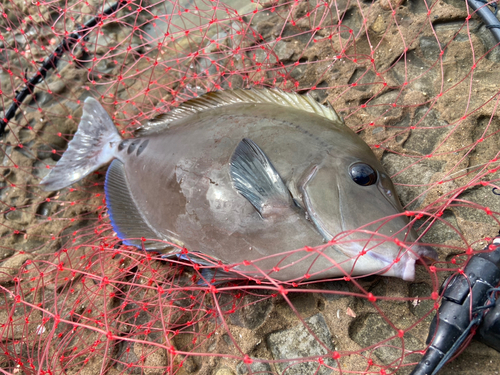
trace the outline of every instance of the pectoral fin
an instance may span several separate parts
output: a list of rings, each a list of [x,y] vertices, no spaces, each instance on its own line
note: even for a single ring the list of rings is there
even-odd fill
[[[292,207],[293,203],[291,195],[280,176],[268,158],[255,142],[249,139],[244,138],[237,146],[230,160],[230,173],[234,188],[250,202],[260,214],[264,218],[280,214]]]

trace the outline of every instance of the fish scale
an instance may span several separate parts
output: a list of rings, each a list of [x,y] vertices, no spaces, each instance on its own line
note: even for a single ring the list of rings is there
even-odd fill
[[[56,190],[72,184],[103,165],[112,161],[106,177],[105,192],[112,225],[125,244],[162,252],[167,256],[174,250],[163,241],[185,247],[201,259],[204,255],[229,265],[234,273],[253,277],[271,277],[282,280],[300,280],[306,274],[314,279],[378,273],[410,280],[414,278],[415,262],[420,256],[438,258],[433,249],[414,243],[417,234],[410,229],[391,180],[369,147],[346,126],[331,107],[323,107],[310,97],[276,90],[237,90],[210,93],[191,101],[151,122],[137,132],[136,138],[122,140],[108,115],[97,100],[90,98],[85,101],[79,129],[57,165],[41,183],[48,190]],[[293,251],[306,247],[319,247],[317,252]],[[401,246],[403,240],[410,245]]]

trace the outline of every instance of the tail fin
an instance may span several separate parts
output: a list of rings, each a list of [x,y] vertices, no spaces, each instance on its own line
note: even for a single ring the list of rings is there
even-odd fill
[[[54,168],[42,179],[41,184],[45,190],[54,191],[70,185],[78,181],[97,169],[109,162],[114,158],[116,146],[122,139],[110,117],[101,105],[96,99],[89,97],[84,101],[83,112],[78,129],[63,155]]]

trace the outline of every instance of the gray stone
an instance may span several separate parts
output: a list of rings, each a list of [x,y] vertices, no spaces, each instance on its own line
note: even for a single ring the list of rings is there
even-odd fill
[[[403,355],[402,343],[402,339],[397,336],[397,332],[388,324],[382,316],[371,312],[370,314],[362,315],[354,320],[349,328],[349,337],[362,347],[368,347],[374,345],[378,346],[373,352],[380,360],[384,364],[396,363],[399,358]],[[408,333],[403,336],[404,344],[404,349],[410,351],[423,349],[424,345],[418,341],[415,337]],[[420,356],[411,354],[405,360],[418,362]],[[396,336],[396,337],[382,344],[379,344],[388,338]]]
[[[222,368],[218,370],[217,371],[215,375],[234,375],[234,372],[229,369],[225,367]]]
[[[280,61],[286,60],[290,60],[294,54],[294,50],[292,46],[288,43],[283,41],[278,41],[274,47],[274,51]]]
[[[309,330],[301,324],[289,329],[270,334],[267,338],[268,345],[275,360],[292,359],[295,361],[275,363],[280,373],[282,373],[286,370],[287,375],[317,374],[322,375],[331,374],[333,371],[323,366],[317,371],[320,365],[317,360],[306,361],[301,358],[316,356],[322,356],[328,353],[324,346],[333,351],[334,345],[332,336],[327,326],[323,315],[319,313],[304,321]],[[332,359],[325,359],[325,364],[331,367],[336,366],[336,362]],[[313,331],[314,337],[309,331]]]
[[[252,363],[248,365],[246,364],[242,361],[240,361],[236,368],[237,372],[238,375],[244,375],[252,373],[269,373],[273,372],[269,364],[265,362],[255,362],[255,360],[259,360],[258,358],[254,358],[252,357],[253,362]],[[250,373],[249,371],[248,367],[249,369],[250,367]]]
[[[0,274],[13,276],[19,274],[21,268],[27,260],[31,260],[33,257],[29,254],[21,253],[23,254],[19,253],[9,258],[0,265]]]
[[[325,290],[325,293],[320,293],[327,301],[332,301],[337,300],[341,298],[349,297],[348,293],[349,291],[349,283],[345,281],[328,281],[330,282],[325,282],[318,285],[319,288]]]
[[[272,299],[264,297],[261,291],[259,291],[254,294],[246,294],[241,302],[241,304],[233,305],[235,295],[222,295],[219,299],[219,303],[223,311],[227,314],[226,319],[228,318],[231,323],[237,326],[254,330],[262,326],[269,316],[273,306]]]
[[[410,136],[408,138],[404,143],[404,147],[409,150],[417,151],[423,155],[427,155],[432,153],[437,145],[440,143],[442,138],[448,131],[446,122],[439,119],[439,115],[436,111],[423,107],[419,107],[415,114],[415,117],[411,124],[412,126],[416,125],[415,129],[411,130]],[[406,126],[410,125],[409,123],[405,124],[404,121],[400,125]]]
[[[54,94],[59,94],[63,92],[66,88],[65,82],[63,80],[59,79],[56,80],[48,84],[48,89]]]
[[[13,211],[8,211],[5,215],[5,219],[19,225],[26,225],[28,224],[31,217],[30,213],[25,210],[21,209],[17,209]]]
[[[357,68],[348,82],[349,85],[356,83],[356,90],[365,91],[369,90],[372,86],[372,84],[376,77],[374,73],[370,69],[366,68]]]
[[[492,211],[497,213],[500,209],[500,199],[492,193],[492,186],[481,186],[479,187],[475,187],[465,190],[464,193],[460,194],[459,199],[462,199],[466,201],[473,202],[484,207],[488,207]],[[463,220],[466,220],[470,223],[464,223],[464,225],[472,223],[476,224],[483,223],[493,227],[493,231],[482,233],[480,237],[496,235],[495,230],[497,224],[492,220],[492,216],[487,214],[484,210],[476,209],[478,208],[463,206],[465,207],[457,207],[453,209],[454,213]],[[500,173],[496,173],[492,173],[489,177],[492,179],[499,179]]]
[[[436,172],[442,171],[445,162],[433,159],[426,159],[408,168],[414,161],[410,158],[404,157],[391,153],[385,153],[382,158],[382,163],[389,175],[397,175],[391,179],[395,184],[416,185],[414,186],[405,186],[405,189],[397,189],[398,196],[403,205],[412,202],[407,208],[411,210],[420,207],[426,198],[428,187],[425,185],[430,183],[433,176]]]
[[[440,52],[440,50],[439,45],[436,40],[435,37],[425,37],[425,36],[420,38],[420,44],[421,50],[425,58],[431,61],[434,61],[438,59]]]

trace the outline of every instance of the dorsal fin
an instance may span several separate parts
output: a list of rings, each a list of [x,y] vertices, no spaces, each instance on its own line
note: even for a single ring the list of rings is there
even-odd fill
[[[189,100],[183,103],[169,112],[161,115],[150,121],[137,130],[137,135],[145,135],[155,133],[166,129],[172,121],[181,119],[196,113],[211,109],[239,103],[268,103],[301,109],[308,112],[317,114],[321,116],[336,122],[343,123],[343,121],[331,106],[332,105],[324,106],[317,102],[313,97],[308,94],[304,95],[286,92],[279,89],[249,89],[247,90],[239,89],[234,90],[209,92],[197,98]]]

